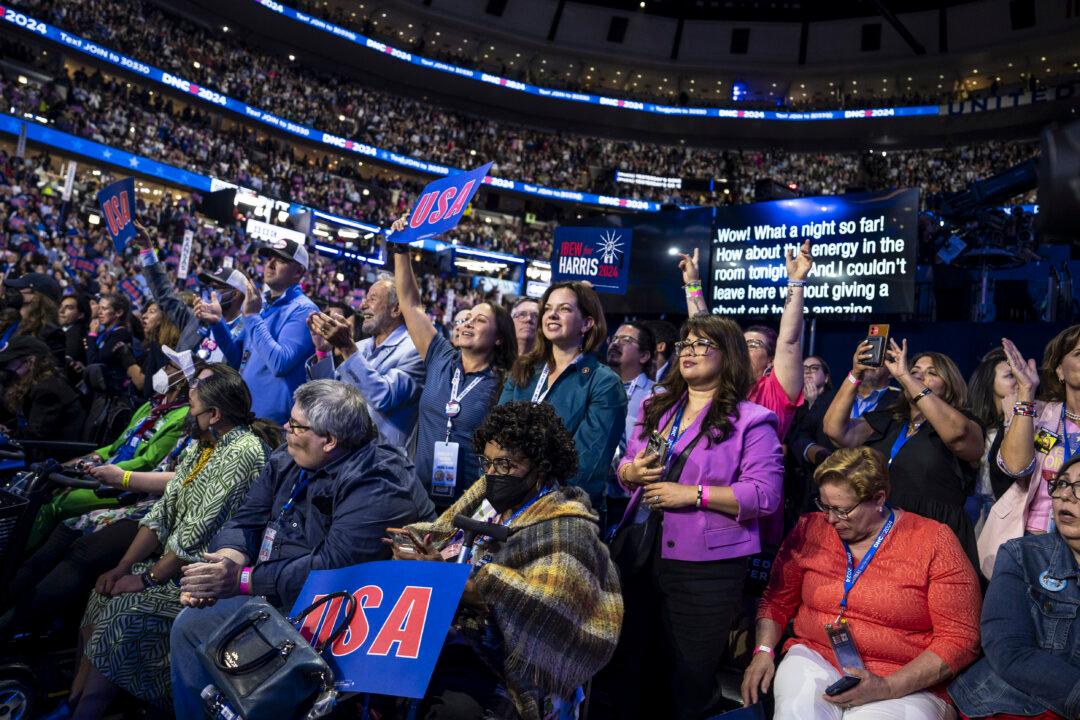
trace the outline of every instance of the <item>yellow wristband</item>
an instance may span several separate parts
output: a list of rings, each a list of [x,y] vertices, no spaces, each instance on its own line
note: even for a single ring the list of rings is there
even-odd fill
[[[129,486],[132,474],[132,471],[126,470],[123,474],[121,484],[121,488],[127,489]]]

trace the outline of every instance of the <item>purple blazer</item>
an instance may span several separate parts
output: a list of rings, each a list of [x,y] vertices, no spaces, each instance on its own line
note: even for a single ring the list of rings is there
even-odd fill
[[[739,504],[738,516],[691,507],[663,512],[662,558],[689,561],[710,561],[748,556],[761,551],[760,524],[763,517],[781,511],[783,491],[783,464],[781,444],[777,434],[778,421],[774,413],[748,400],[738,404],[739,416],[729,436],[722,442],[709,446],[708,439],[703,436],[688,457],[679,480],[682,485],[730,486]],[[707,407],[682,434],[674,449],[676,458],[700,431],[700,423],[707,413]],[[640,437],[640,422],[631,435],[623,464],[631,461],[648,443]],[[632,496],[623,521],[634,516],[645,489],[639,487]],[[664,428],[674,409],[663,417],[660,426]]]

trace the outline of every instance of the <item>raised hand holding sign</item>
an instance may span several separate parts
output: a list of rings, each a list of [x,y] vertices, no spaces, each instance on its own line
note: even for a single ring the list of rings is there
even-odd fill
[[[103,214],[106,228],[118,252],[123,252],[128,244],[136,236],[135,218],[135,193],[134,178],[127,178],[113,183],[98,192],[98,202]]]
[[[395,223],[394,230],[387,238],[392,243],[408,243],[442,234],[454,228],[463,216],[469,203],[482,184],[492,164],[490,162],[477,169],[448,176],[429,183],[420,194],[408,216],[408,222],[403,229],[398,230],[399,223]]]

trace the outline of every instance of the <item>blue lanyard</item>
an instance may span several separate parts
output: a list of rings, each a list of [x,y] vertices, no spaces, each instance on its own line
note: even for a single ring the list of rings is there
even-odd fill
[[[1061,427],[1063,450],[1064,456],[1062,462],[1063,464],[1069,460],[1076,452],[1070,446],[1069,435],[1067,427],[1066,406],[1063,401],[1061,415]],[[1080,451],[1080,447],[1075,450]]]
[[[684,399],[679,405],[674,416],[671,427],[668,434],[666,452],[664,460],[664,470],[665,474],[670,467],[672,459],[674,455],[674,449],[685,430],[681,426],[683,415],[687,403]]]
[[[3,333],[3,335],[0,339],[0,351],[6,348],[11,338],[18,328],[21,321],[17,320]]]
[[[111,327],[108,327],[97,336],[96,341],[97,348],[100,350],[103,346],[109,334],[119,326],[115,325]]]
[[[284,517],[293,507],[298,497],[304,490],[309,482],[309,478],[306,470],[301,469],[298,478],[294,484],[289,498],[282,507],[278,517],[279,523]]]
[[[883,541],[893,527],[895,520],[895,513],[891,508],[889,517],[879,532],[875,541],[863,557],[856,569],[854,565],[854,559],[848,543],[844,541],[844,546],[847,559],[847,563],[844,581],[844,592],[840,601],[841,617],[847,606],[847,599],[851,590],[869,565]]]
[[[892,462],[906,443],[920,431],[921,425],[910,436],[907,431],[907,425],[905,424],[892,446],[888,462],[888,466],[891,467]]]

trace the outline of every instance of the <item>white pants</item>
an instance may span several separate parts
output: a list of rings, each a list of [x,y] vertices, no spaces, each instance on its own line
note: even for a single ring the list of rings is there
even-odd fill
[[[919,692],[898,699],[875,702],[845,710],[822,699],[826,688],[841,678],[841,674],[817,652],[803,645],[794,645],[778,666],[773,685],[775,704],[774,720],[955,720],[956,714],[951,706],[930,692]]]

